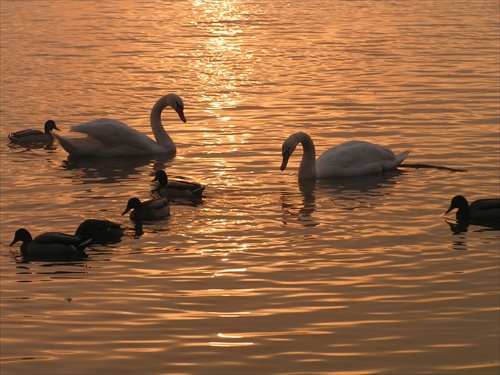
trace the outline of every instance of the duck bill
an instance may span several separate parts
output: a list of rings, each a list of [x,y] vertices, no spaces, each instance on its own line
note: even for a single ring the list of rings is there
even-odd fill
[[[283,158],[282,165],[281,163],[280,170],[283,171],[286,169],[288,161],[290,156],[284,155]]]
[[[123,211],[124,212],[120,215],[124,215],[127,214],[130,210],[132,208],[128,207]]]
[[[447,214],[453,210],[454,208],[451,204],[450,206],[444,214],[446,215]]]
[[[179,109],[177,112],[181,120],[185,123],[187,122],[187,120],[182,109]]]
[[[15,238],[9,245],[9,247],[14,245],[14,244],[18,242],[17,238],[16,240]]]

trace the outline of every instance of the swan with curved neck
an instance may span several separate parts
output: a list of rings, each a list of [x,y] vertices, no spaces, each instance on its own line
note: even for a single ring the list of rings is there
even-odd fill
[[[92,157],[109,157],[166,154],[173,156],[177,153],[175,144],[162,125],[161,116],[163,110],[169,106],[173,108],[184,123],[187,121],[184,115],[184,104],[181,98],[175,94],[167,94],[159,99],[152,108],[150,116],[150,123],[156,142],[144,134],[117,120],[103,118],[80,124],[72,127],[70,131],[86,134],[86,138],[72,138],[55,135],[61,145],[71,156]]]
[[[299,143],[302,144],[303,150],[302,160],[299,167],[298,174],[299,179],[310,178],[323,178],[356,176],[376,173],[397,168],[408,155],[410,151],[408,150],[396,155],[389,148],[363,141],[349,141],[326,150],[323,154],[316,159],[315,146],[310,136],[306,133],[302,132],[298,132],[288,137],[282,145],[282,155],[283,159],[280,169],[285,170],[290,157]]]

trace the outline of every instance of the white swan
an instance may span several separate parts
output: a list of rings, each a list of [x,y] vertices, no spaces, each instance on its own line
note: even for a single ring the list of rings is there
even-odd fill
[[[186,119],[183,112],[184,106],[182,99],[177,94],[167,94],[159,99],[152,108],[150,116],[150,123],[156,142],[144,134],[139,132],[123,123],[116,120],[104,118],[95,120],[77,125],[71,128],[72,132],[84,133],[88,136],[84,138],[71,138],[59,136],[54,134],[63,148],[72,156],[97,157],[109,157],[143,155],[168,154],[175,157],[176,147],[173,141],[164,128],[161,121],[161,114],[164,108],[168,106],[172,107],[177,113],[182,121],[185,123]]]
[[[395,169],[407,157],[410,152],[409,150],[396,155],[388,148],[367,142],[363,141],[351,141],[338,145],[327,150],[316,160],[315,149],[314,143],[309,135],[303,132],[298,132],[288,137],[282,145],[282,152],[283,160],[280,169],[283,171],[286,167],[289,159],[298,144],[301,143],[303,147],[303,155],[298,174],[298,178],[324,178],[337,177],[356,176],[375,173],[379,173],[385,170]]]

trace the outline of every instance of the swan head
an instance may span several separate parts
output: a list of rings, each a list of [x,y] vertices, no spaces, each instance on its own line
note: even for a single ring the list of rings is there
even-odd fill
[[[159,187],[164,186],[166,186],[168,183],[168,178],[166,172],[163,170],[158,170],[155,174],[155,178],[151,181],[153,182],[157,181],[159,186]]]
[[[44,126],[44,132],[49,135],[52,130],[56,130],[60,131],[60,130],[56,125],[56,123],[52,120],[47,120]]]
[[[173,94],[167,94],[165,97],[166,104],[174,109],[179,116],[180,120],[181,119],[185,124],[187,120],[184,114],[184,104],[182,98],[177,95],[172,93]]]
[[[285,140],[282,146],[282,158],[283,156],[281,167],[280,165],[280,170],[283,171],[285,170],[288,163],[290,157],[293,153],[295,151],[297,144],[298,146],[299,141],[297,138],[296,134],[293,134]]]
[[[24,228],[19,228],[15,233],[13,241],[8,245],[11,246],[18,242],[18,241],[22,241],[24,244],[25,242],[27,243],[32,241],[33,239],[29,231]]]
[[[130,198],[127,204],[126,208],[123,212],[122,215],[124,215],[130,211],[131,209],[138,210],[138,211],[142,209],[142,205],[141,201],[137,198]]]

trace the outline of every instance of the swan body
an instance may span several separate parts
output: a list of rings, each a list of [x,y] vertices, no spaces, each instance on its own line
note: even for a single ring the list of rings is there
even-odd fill
[[[22,242],[21,248],[21,252],[24,256],[43,257],[56,257],[60,256],[78,258],[87,256],[84,250],[91,241],[91,238],[82,238],[67,234],[54,232],[49,232],[38,235],[34,240],[29,231],[24,228],[16,230],[13,241],[8,245],[11,246],[20,241]]]
[[[28,129],[15,132],[8,135],[9,140],[13,143],[22,144],[44,143],[48,143],[52,142],[54,138],[51,130],[60,130],[56,125],[53,120],[48,120],[44,126],[44,131],[39,130],[35,129]]]
[[[109,244],[120,242],[121,238],[125,232],[125,228],[122,228],[120,224],[107,220],[89,219],[84,221],[80,224],[75,232],[75,236],[85,238],[92,238],[91,244],[100,244],[104,245]]]
[[[469,205],[468,201],[465,197],[458,195],[453,198],[449,207],[445,214],[450,212],[455,209],[457,209],[456,218],[458,222],[488,223],[500,226],[500,198],[493,198],[476,200]]]
[[[130,198],[127,204],[127,206],[122,215],[126,215],[131,209],[130,218],[133,222],[140,223],[144,221],[150,221],[159,220],[164,218],[170,215],[170,209],[169,202],[167,198],[152,199],[152,200],[142,202],[137,198]]]
[[[303,150],[303,155],[298,174],[298,178],[325,178],[355,176],[378,173],[397,168],[408,155],[410,151],[408,150],[398,154],[394,154],[389,148],[363,141],[349,141],[326,150],[316,161],[315,146],[310,136],[303,132],[298,132],[288,137],[282,145],[282,152],[283,160],[280,169],[283,171],[286,167],[289,159],[298,144],[302,144]]]
[[[197,183],[182,181],[169,181],[166,172],[162,170],[160,170],[155,173],[155,177],[151,182],[157,182],[158,186],[151,191],[151,195],[156,196],[167,198],[197,198],[201,199],[205,186]]]
[[[161,116],[162,110],[168,106],[173,108],[184,123],[187,121],[184,115],[184,105],[182,100],[177,94],[167,94],[159,99],[152,108],[150,116],[150,123],[156,142],[147,136],[119,121],[113,119],[103,118],[80,124],[72,127],[70,131],[85,134],[85,138],[72,138],[55,135],[61,145],[71,156],[88,157],[112,157],[145,155],[168,154],[175,157],[176,151],[175,144],[162,125]]]

